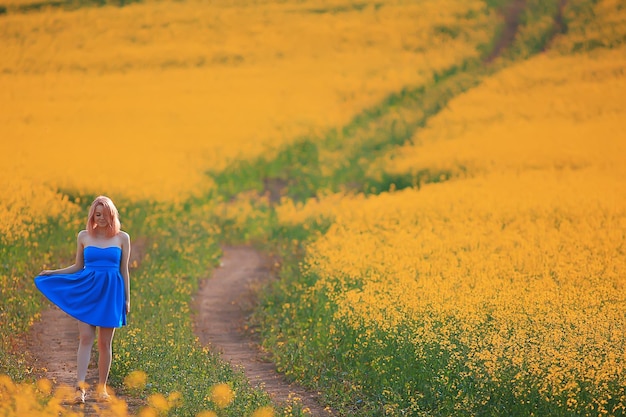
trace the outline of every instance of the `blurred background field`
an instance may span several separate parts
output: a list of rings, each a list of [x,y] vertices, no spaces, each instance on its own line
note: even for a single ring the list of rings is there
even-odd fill
[[[235,158],[247,158],[272,151],[297,137],[346,123],[355,114],[408,84],[417,84],[460,59],[477,54],[476,45],[488,41],[489,27],[496,22],[480,2],[430,2],[411,4],[402,2],[356,5],[328,2],[245,3],[195,2],[150,2],[123,7],[89,7],[72,11],[53,9],[44,13],[6,14],[0,32],[3,48],[0,64],[2,91],[2,177],[24,178],[45,186],[79,191],[97,189],[131,198],[177,199],[207,188],[205,170],[223,168]],[[463,30],[455,39],[435,29],[453,22]],[[457,15],[478,15],[458,22]]]
[[[201,277],[218,261],[221,242],[251,242],[279,256],[280,278],[265,290],[251,324],[282,373],[316,390],[343,415],[375,416],[426,415],[622,415],[626,406],[626,324],[624,313],[626,214],[626,59],[626,6],[616,0],[353,2],[326,1],[192,2],[139,2],[122,7],[55,7],[27,11],[8,1],[0,21],[0,98],[0,242],[2,295],[0,372],[19,380],[30,379],[28,359],[15,354],[12,343],[36,320],[42,305],[30,282],[42,265],[68,256],[91,195],[107,193],[121,206],[126,229],[149,242],[146,259],[135,267],[139,328],[119,335],[113,381],[121,386],[124,376],[138,369],[155,378],[153,387],[137,394],[181,392],[184,405],[168,412],[192,415],[214,405],[197,386],[229,379],[240,395],[229,415],[245,414],[269,402],[195,343],[189,329],[189,302]],[[179,365],[187,369],[187,382],[170,371]],[[509,28],[514,35],[498,49]]]

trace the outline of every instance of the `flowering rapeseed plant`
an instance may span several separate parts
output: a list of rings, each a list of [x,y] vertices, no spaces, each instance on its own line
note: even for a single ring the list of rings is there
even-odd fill
[[[222,384],[217,384],[211,387],[209,395],[209,399],[219,408],[225,408],[233,401],[235,397],[235,393],[229,385],[225,383],[220,383]]]
[[[137,370],[133,371],[124,378],[124,383],[126,387],[132,390],[139,390],[143,389],[146,385],[147,381],[147,374],[142,371]]]
[[[336,7],[326,2],[247,3],[234,6],[224,0],[209,4],[193,1],[179,3],[146,2],[123,8],[85,8],[69,12],[59,9],[30,14],[6,14],[0,33],[4,53],[0,56],[0,84],[3,92],[0,126],[0,225],[0,235],[14,240],[29,230],[28,226],[64,212],[68,205],[56,191],[60,189],[82,194],[102,192],[132,200],[181,201],[214,186],[204,172],[222,169],[235,159],[272,155],[276,149],[302,135],[346,123],[356,113],[407,85],[420,84],[434,73],[464,58],[477,56],[476,45],[487,42],[497,21],[481,1],[444,0],[409,3],[398,0],[385,0],[383,8],[374,3],[339,14],[313,12]],[[89,156],[94,144],[105,142],[116,157],[102,161]],[[435,30],[450,25],[458,36]],[[43,207],[32,207],[44,197]]]
[[[580,41],[566,36],[554,39],[558,48],[503,70],[480,85],[451,100],[442,111],[417,130],[410,141],[372,165],[367,176],[408,178],[417,187],[368,197],[342,193],[318,196],[300,204],[284,199],[277,210],[280,223],[287,226],[332,223],[307,249],[307,254],[296,275],[282,287],[280,308],[272,311],[288,323],[295,320],[303,329],[277,328],[269,340],[296,365],[285,367],[295,376],[318,382],[326,373],[345,381],[339,393],[356,402],[359,395],[380,400],[387,415],[428,412],[479,414],[501,409],[523,414],[528,412],[619,415],[626,406],[623,387],[626,380],[623,306],[626,265],[623,254],[626,237],[626,137],[624,133],[624,48],[608,30],[604,41],[598,43],[615,49],[584,47],[580,53],[561,56]],[[622,6],[606,14],[610,1],[592,5],[609,26],[625,32]],[[596,21],[590,28],[596,37],[602,34]],[[420,184],[425,172],[435,184]],[[576,23],[576,38],[585,29]],[[319,360],[313,369],[305,361]]]

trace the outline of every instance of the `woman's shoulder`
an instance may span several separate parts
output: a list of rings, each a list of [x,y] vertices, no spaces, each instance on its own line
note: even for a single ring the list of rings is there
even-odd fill
[[[123,241],[126,242],[130,242],[130,235],[126,232],[122,230],[118,233],[119,238]]]

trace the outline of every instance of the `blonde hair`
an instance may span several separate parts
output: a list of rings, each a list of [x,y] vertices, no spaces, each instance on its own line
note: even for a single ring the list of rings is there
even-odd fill
[[[118,211],[112,200],[108,197],[104,196],[98,196],[91,204],[87,221],[86,229],[90,235],[94,235],[96,227],[95,218],[95,211],[98,206],[102,206],[104,210],[104,215],[108,223],[106,233],[106,237],[112,237],[116,235],[120,232],[121,228]]]

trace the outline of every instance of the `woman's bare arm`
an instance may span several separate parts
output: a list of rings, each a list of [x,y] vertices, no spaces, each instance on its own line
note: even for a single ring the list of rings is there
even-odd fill
[[[122,239],[122,256],[120,266],[120,272],[124,280],[125,289],[126,307],[127,314],[130,310],[130,286],[129,265],[131,249],[130,236],[124,231],[120,232]]]
[[[84,252],[83,254],[84,245],[83,241],[85,233],[88,233],[84,230],[78,233],[77,240],[77,246],[75,259],[75,263],[68,267],[60,269],[52,270],[45,270],[40,273],[40,275],[70,274],[81,271],[84,267]]]

